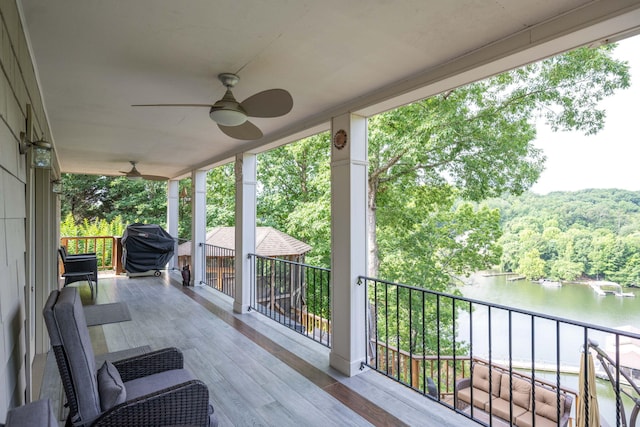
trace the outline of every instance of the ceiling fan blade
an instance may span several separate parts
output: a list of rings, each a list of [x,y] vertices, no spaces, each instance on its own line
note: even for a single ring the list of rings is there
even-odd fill
[[[142,178],[146,180],[157,181],[167,181],[170,179],[167,177],[152,175],[142,175]]]
[[[247,121],[242,124],[238,126],[228,126],[218,125],[221,131],[232,138],[236,139],[245,140],[255,140],[260,139],[263,135],[260,129],[251,122]]]
[[[240,105],[247,113],[248,116],[269,118],[270,117],[277,117],[288,113],[293,108],[293,100],[289,92],[283,89],[270,89],[258,93],[244,100]]]
[[[206,107],[211,108],[212,104],[133,104],[130,106],[135,107]]]

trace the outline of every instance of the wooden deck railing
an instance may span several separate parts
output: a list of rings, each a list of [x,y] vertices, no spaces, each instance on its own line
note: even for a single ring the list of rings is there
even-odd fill
[[[439,398],[444,401],[453,402],[456,380],[471,377],[471,366],[476,363],[489,366],[489,362],[483,358],[463,356],[447,356],[419,355],[409,353],[387,345],[383,342],[377,341],[376,346],[377,360],[372,360],[371,364],[377,363],[376,369],[417,390],[426,390],[425,382],[427,377],[431,378],[439,387]],[[527,373],[492,363],[492,368],[503,373],[508,373],[515,378],[523,379],[551,390],[556,390],[558,385],[537,377],[533,377]],[[578,396],[577,391],[564,387],[560,387],[561,392],[572,396],[573,402],[577,402]],[[574,418],[570,417],[570,425],[574,425]]]
[[[301,323],[305,328],[308,333],[312,333],[315,330],[319,330],[325,333],[331,333],[330,324],[330,320],[322,317],[313,313],[308,312],[306,308],[301,309],[294,308],[295,318],[300,319]]]
[[[98,269],[102,271],[107,270],[115,270],[116,274],[120,274],[123,272],[122,263],[122,251],[121,238],[113,236],[85,236],[79,237],[61,237],[60,245],[66,247],[69,254],[75,254],[91,252],[95,252],[98,263]]]
[[[427,387],[424,383],[426,377],[432,378],[436,384],[440,384],[440,396],[453,395],[455,380],[470,375],[472,359],[464,356],[450,356],[416,355],[402,350],[398,351],[396,347],[387,345],[379,340],[376,344],[376,357],[371,363],[377,363],[377,369],[413,388],[420,390]]]

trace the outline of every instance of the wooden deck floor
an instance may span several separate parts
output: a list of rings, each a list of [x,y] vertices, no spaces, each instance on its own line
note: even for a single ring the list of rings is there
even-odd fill
[[[121,301],[127,302],[132,321],[89,327],[96,354],[119,351],[145,346],[155,349],[171,346],[179,347],[184,353],[186,366],[208,385],[211,399],[219,418],[221,427],[257,425],[272,426],[357,426],[376,425],[399,426],[404,425],[427,426],[478,426],[474,422],[400,385],[373,371],[367,371],[350,379],[329,368],[329,349],[271,321],[258,313],[239,315],[233,313],[230,298],[205,288],[183,288],[177,276],[172,279],[165,272],[162,277],[125,278],[121,277],[101,278],[97,304]],[[59,379],[54,361],[50,357],[45,370],[41,396],[60,401],[60,395],[53,384]],[[90,303],[88,286],[80,290],[86,304]]]

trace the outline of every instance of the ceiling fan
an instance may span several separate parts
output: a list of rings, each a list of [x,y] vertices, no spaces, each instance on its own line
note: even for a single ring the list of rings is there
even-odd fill
[[[139,180],[141,179],[157,181],[167,181],[169,178],[161,176],[151,175],[143,175],[137,170],[136,165],[137,161],[130,161],[132,168],[130,171],[120,171],[120,173],[125,174],[126,177],[131,180]]]
[[[217,123],[221,131],[234,139],[247,140],[253,140],[261,138],[263,134],[259,128],[249,121],[248,117],[270,118],[277,117],[287,114],[293,108],[293,100],[289,92],[283,89],[270,89],[255,94],[239,103],[235,98],[231,90],[239,82],[239,77],[231,73],[218,74],[218,78],[227,89],[223,97],[213,104],[136,104],[132,107],[205,107],[210,108],[209,115],[211,119]]]

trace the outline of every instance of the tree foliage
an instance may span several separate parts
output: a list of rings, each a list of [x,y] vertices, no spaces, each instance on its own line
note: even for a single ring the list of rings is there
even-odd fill
[[[76,222],[102,220],[110,221],[119,215],[125,223],[141,222],[162,224],[166,224],[166,182],[139,180],[130,180],[125,177],[113,177],[85,175],[63,174],[63,189],[61,214],[64,219],[70,213]]]
[[[584,190],[576,192],[557,192],[544,196],[528,193],[520,197],[486,202],[492,206],[500,206],[504,233],[499,242],[505,249],[500,263],[504,270],[518,272],[530,278],[550,277],[555,279],[570,280],[581,278],[606,279],[626,284],[640,283],[640,269],[637,262],[640,257],[640,192],[617,190]]]
[[[384,230],[390,218],[398,218],[384,210],[396,212],[396,205],[407,206],[403,200],[406,194],[416,197],[416,188],[425,187],[442,197],[432,199],[433,208],[422,207],[425,213],[449,208],[450,192],[454,190],[463,199],[475,201],[507,194],[520,195],[536,182],[544,165],[544,155],[531,144],[535,138],[535,120],[542,118],[556,130],[579,130],[591,135],[603,127],[605,114],[596,103],[617,89],[629,87],[629,76],[627,64],[611,57],[613,45],[597,49],[583,48],[426,99],[372,118],[369,124],[369,224],[378,224],[371,232],[369,240],[369,275],[376,276],[379,270],[387,272],[395,267],[380,267],[386,258],[378,253],[378,245],[382,246],[388,238],[374,234]],[[409,258],[400,254],[393,261]],[[411,283],[424,283],[419,276]],[[414,223],[420,223],[422,216],[417,216]],[[396,251],[412,250],[401,246]],[[496,254],[484,252],[489,259]],[[400,221],[398,225],[409,225]]]
[[[278,148],[259,155],[257,173],[260,184],[257,207],[258,225],[271,226],[310,244],[314,248],[306,257],[306,263],[327,268],[330,267],[330,169],[329,161],[330,155],[330,137],[328,133],[323,133]]]

